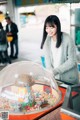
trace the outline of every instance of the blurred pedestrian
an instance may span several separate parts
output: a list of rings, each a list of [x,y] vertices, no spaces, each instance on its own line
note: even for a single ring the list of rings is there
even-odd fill
[[[6,28],[7,37],[10,38],[8,37],[12,37],[12,41],[10,41],[10,56],[13,60],[14,59],[18,58],[18,36],[17,32],[18,34],[18,29],[17,25],[13,22],[9,16],[8,16],[5,18],[7,23]]]
[[[0,62],[4,64],[6,62],[11,63],[11,61],[8,55],[7,49],[8,47],[6,36],[6,32],[4,31],[1,21],[0,24]],[[5,62],[5,60],[6,60],[6,61]]]

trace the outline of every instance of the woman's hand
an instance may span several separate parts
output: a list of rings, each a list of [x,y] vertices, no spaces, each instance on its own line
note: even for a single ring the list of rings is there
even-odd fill
[[[53,74],[55,77],[58,73],[54,68],[53,70]]]

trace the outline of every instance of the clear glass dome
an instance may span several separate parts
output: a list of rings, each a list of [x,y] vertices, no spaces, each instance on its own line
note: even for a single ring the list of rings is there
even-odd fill
[[[55,80],[52,76],[52,74],[40,65],[39,64],[28,61],[22,61],[14,63],[10,65],[9,65],[0,71],[0,111],[5,110],[9,111],[12,114],[21,114],[26,113],[24,114],[36,113],[42,111],[47,110],[51,108],[56,106],[59,102],[61,98],[61,93]]]

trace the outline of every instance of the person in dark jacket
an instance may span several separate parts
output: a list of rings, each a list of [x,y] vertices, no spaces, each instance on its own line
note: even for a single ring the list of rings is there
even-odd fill
[[[17,25],[13,22],[12,21],[10,17],[9,16],[5,18],[7,23],[6,28],[6,32],[8,37],[11,36],[12,36],[13,39],[10,43],[10,57],[12,58],[16,58],[14,59],[18,58],[18,36],[17,32],[18,34],[18,29]]]
[[[10,65],[11,63],[11,61],[8,55],[7,49],[8,47],[6,36],[6,32],[4,31],[1,21],[0,24],[0,62],[4,64],[6,59],[6,63],[7,61]]]

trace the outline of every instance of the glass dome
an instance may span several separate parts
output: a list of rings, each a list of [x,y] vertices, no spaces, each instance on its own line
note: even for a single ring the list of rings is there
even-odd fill
[[[5,110],[9,111],[10,114],[30,114],[39,112],[44,111],[56,106],[59,102],[61,99],[61,93],[55,80],[52,76],[52,75],[48,70],[44,68],[40,65],[36,63],[28,61],[21,61],[19,62],[14,63],[10,65],[9,65],[0,71],[0,111],[4,111]]]

